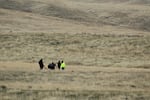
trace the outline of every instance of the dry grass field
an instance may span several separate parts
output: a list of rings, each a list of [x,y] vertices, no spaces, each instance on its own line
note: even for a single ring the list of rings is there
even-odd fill
[[[0,75],[0,100],[150,100],[150,25],[150,0],[0,0]],[[56,69],[52,71],[47,69],[39,70],[38,61],[43,58],[45,66],[52,62],[56,62],[59,60],[63,60],[66,62],[67,66],[64,71]]]
[[[11,62],[7,62],[3,63],[1,61],[0,76],[0,81],[1,79],[0,86],[1,84],[0,91],[1,99],[4,100],[61,100],[84,100],[138,100],[149,100],[150,96],[150,89],[149,91],[150,83],[150,74],[150,70],[145,69],[141,68],[124,68],[93,66],[68,65],[66,70],[64,71],[57,70],[53,71],[47,70],[39,71],[39,68],[38,68],[36,63]]]

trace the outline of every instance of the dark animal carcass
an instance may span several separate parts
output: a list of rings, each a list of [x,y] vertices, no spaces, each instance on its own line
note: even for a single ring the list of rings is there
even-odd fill
[[[48,66],[48,69],[55,70],[55,68],[56,64],[52,62],[52,64],[51,62]]]

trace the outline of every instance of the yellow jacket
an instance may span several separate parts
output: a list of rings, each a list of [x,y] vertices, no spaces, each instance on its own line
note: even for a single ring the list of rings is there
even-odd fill
[[[61,62],[61,68],[65,68],[66,66],[67,65],[63,62],[62,64]]]

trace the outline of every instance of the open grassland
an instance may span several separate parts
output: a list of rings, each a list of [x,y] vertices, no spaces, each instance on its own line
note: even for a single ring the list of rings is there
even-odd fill
[[[101,66],[99,65],[110,67],[108,66],[129,67],[144,67],[149,68],[150,62],[149,64],[150,56],[150,36],[148,35],[128,35],[102,34],[98,34],[80,33],[76,34],[60,33],[47,34],[43,33],[29,33],[13,34],[9,33],[11,34],[0,34],[0,51],[1,55],[0,60],[3,61],[16,61],[37,62],[40,58],[44,59],[46,63],[50,63],[52,61],[57,61],[61,59],[64,59],[67,63],[71,64],[86,65],[92,65]]]
[[[0,51],[1,55],[0,60],[0,95],[3,100],[14,100],[18,99],[25,100],[50,100],[48,99],[57,100],[77,100],[81,99],[88,100],[148,100],[150,99],[150,62],[149,64],[150,56],[150,35],[131,35],[100,34],[80,33],[75,34],[61,33],[48,34],[46,33],[8,33],[6,34],[1,34],[0,37],[1,46]],[[67,68],[64,72],[57,69],[54,71],[42,70],[44,71],[39,71],[38,63],[37,63],[40,58],[43,58],[45,65],[53,61],[57,61],[60,59],[66,60]]]
[[[66,70],[64,71],[59,70],[51,71],[46,70],[40,71],[36,63],[32,63],[12,62],[8,62],[2,63],[1,61],[0,74],[0,95],[2,100],[51,100],[80,100],[116,100],[149,100],[150,98],[150,71],[149,69],[135,68],[119,68],[109,67],[109,68],[98,66],[99,67],[93,66],[81,66],[77,65],[73,66],[72,65],[68,65]]]
[[[150,22],[150,0],[0,0],[0,100],[150,100]],[[52,62],[56,62],[59,60],[63,60],[66,62],[67,66],[66,70],[62,71],[57,69],[52,71],[46,69],[42,70],[39,70],[38,61],[43,58],[45,66]]]

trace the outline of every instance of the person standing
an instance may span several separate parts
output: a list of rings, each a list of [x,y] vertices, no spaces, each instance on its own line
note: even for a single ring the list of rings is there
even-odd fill
[[[57,64],[58,66],[59,71],[61,66],[61,61],[59,60]]]
[[[43,59],[40,59],[39,62],[40,69],[42,70],[44,67]]]
[[[64,70],[66,66],[66,65],[64,61],[62,61],[61,64],[61,69]]]

